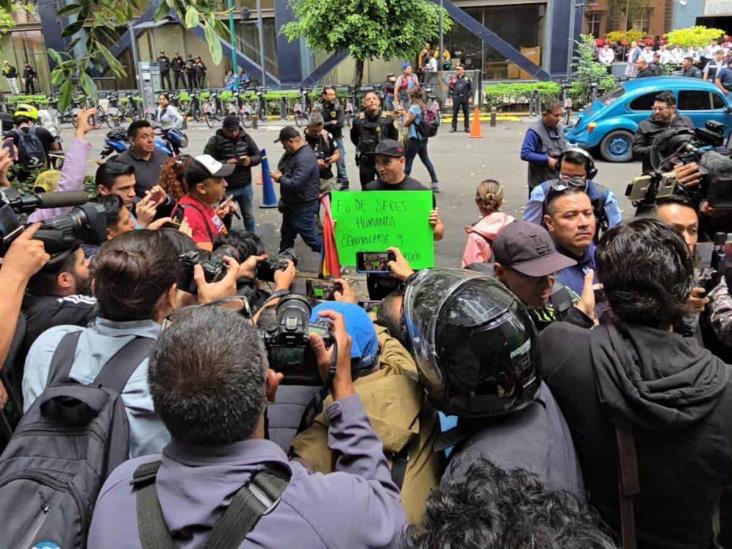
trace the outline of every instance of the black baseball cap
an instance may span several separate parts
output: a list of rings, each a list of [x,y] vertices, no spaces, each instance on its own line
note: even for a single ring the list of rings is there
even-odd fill
[[[390,139],[383,139],[376,145],[373,155],[387,156],[397,158],[405,156],[405,150],[403,145],[398,141]]]
[[[275,141],[275,143],[282,142],[280,141],[292,139],[300,136],[300,132],[295,128],[291,126],[286,126],[280,130],[279,137]]]
[[[524,221],[515,221],[502,229],[498,234],[492,245],[492,250],[497,263],[531,277],[543,277],[577,264],[575,260],[557,252],[553,241],[546,229],[537,224]]]
[[[209,178],[214,177],[224,178],[232,174],[235,168],[232,164],[222,164],[209,155],[201,155],[194,158],[189,166],[186,170],[184,177],[189,188]]]
[[[222,124],[222,128],[229,129],[234,129],[239,128],[240,124],[240,120],[235,114],[229,114],[224,117]]]

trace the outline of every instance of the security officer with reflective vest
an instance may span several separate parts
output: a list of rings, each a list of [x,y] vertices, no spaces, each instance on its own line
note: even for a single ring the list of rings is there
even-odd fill
[[[356,162],[359,167],[359,175],[362,188],[376,179],[376,171],[373,153],[378,143],[383,139],[398,140],[398,134],[393,117],[381,110],[380,98],[376,92],[370,91],[363,98],[364,109],[355,119],[351,128],[350,137],[357,150]]]

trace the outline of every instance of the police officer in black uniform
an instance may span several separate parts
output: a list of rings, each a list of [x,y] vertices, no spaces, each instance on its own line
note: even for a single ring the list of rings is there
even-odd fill
[[[338,101],[335,88],[331,86],[326,86],[323,90],[321,101],[314,106],[314,110],[322,114],[324,121],[324,129],[332,134],[337,143],[340,156],[336,164],[337,168],[337,180],[343,190],[348,189],[349,185],[345,162],[345,148],[343,144],[343,130],[345,123],[345,115],[343,107]]]
[[[184,59],[179,52],[176,52],[174,57],[172,60],[172,68],[174,75],[174,81],[175,89],[181,89],[180,82],[182,82],[182,88],[187,88],[185,73],[186,67],[186,63]]]
[[[197,88],[197,84],[195,72],[195,62],[191,54],[188,54],[185,63],[185,70],[188,81],[188,87],[191,91]]]
[[[358,114],[351,128],[350,137],[357,150],[356,162],[359,167],[359,175],[362,188],[376,179],[376,172],[373,153],[378,143],[383,139],[389,139],[398,140],[398,134],[393,117],[382,110],[379,95],[375,92],[368,92],[363,99],[364,110]]]
[[[450,131],[452,133],[457,132],[457,118],[459,110],[462,109],[463,113],[465,133],[469,132],[469,104],[472,98],[472,84],[470,79],[466,76],[464,67],[462,65],[457,68],[457,74],[455,78],[450,84],[450,91],[453,101],[452,127]]]
[[[163,50],[160,50],[160,54],[157,60],[158,66],[159,64],[161,86],[164,87],[167,80],[167,87],[170,91],[173,89],[170,77],[171,63],[170,59]]]

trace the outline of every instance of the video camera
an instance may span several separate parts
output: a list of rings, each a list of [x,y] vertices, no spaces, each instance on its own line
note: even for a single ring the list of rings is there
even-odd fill
[[[707,121],[704,128],[671,128],[659,134],[654,140],[650,155],[650,160],[653,172],[634,179],[628,186],[625,194],[636,206],[651,205],[658,199],[680,193],[697,203],[704,199],[716,208],[732,208],[732,159],[714,150],[724,145],[725,125],[715,121]],[[675,164],[687,164],[697,162],[704,177],[698,187],[688,188],[678,183],[672,170]]]
[[[197,286],[193,276],[195,265],[200,264],[203,270],[206,282],[211,283],[217,282],[223,279],[227,273],[227,265],[223,257],[228,256],[238,261],[240,260],[238,251],[234,246],[228,245],[221,245],[212,252],[201,250],[194,250],[181,254],[179,257],[181,265],[181,273],[178,282],[178,288],[192,294],[197,294]]]
[[[27,215],[39,208],[54,208],[75,206],[70,212],[42,222],[41,228],[35,233],[34,238],[43,242],[46,252],[52,255],[70,250],[79,241],[91,244],[100,244],[105,241],[107,228],[106,211],[103,205],[88,202],[89,196],[83,192],[55,192],[35,194],[25,194],[11,188],[0,189],[0,257],[4,256],[11,244],[26,228]]]
[[[312,310],[305,296],[290,294],[280,299],[276,309],[276,321],[271,328],[259,330],[261,339],[266,347],[270,368],[284,374],[283,384],[315,386],[323,386],[323,381],[320,376],[314,353],[310,345],[309,334],[316,333],[322,338],[327,349],[335,343],[331,330],[331,324],[326,321],[309,322]]]

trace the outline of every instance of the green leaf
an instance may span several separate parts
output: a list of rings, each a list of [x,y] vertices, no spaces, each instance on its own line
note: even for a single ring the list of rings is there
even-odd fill
[[[82,6],[75,4],[70,4],[57,11],[57,17],[65,17],[70,16],[76,14],[82,10]]]
[[[62,33],[62,37],[68,37],[72,36],[78,32],[83,28],[84,22],[83,20],[78,20],[70,25],[64,29]]]
[[[52,73],[52,84],[54,87],[57,86],[61,85],[61,84],[64,80],[65,76],[66,76],[63,70],[54,70]]]
[[[54,64],[58,66],[62,64],[64,62],[63,61],[60,54],[55,50],[51,48],[47,48],[47,53],[54,63]]]
[[[72,88],[73,83],[70,77],[64,81],[59,90],[59,111],[63,112],[67,109],[71,102],[73,89]]]
[[[120,61],[115,57],[113,55],[107,47],[100,43],[97,43],[97,48],[106,62],[112,72],[117,76],[123,76],[125,73],[124,67]]]
[[[193,28],[198,27],[200,23],[199,14],[198,10],[194,6],[189,6],[186,11],[185,18],[185,27],[189,29]]]
[[[92,98],[93,101],[96,102],[98,98],[98,91],[96,85],[89,74],[85,72],[80,72],[80,83],[83,90],[86,96]]]
[[[212,23],[211,25],[208,21],[205,27],[205,36],[208,44],[212,59],[212,62],[216,65],[220,64],[223,57],[222,46],[219,37],[215,32]]]

